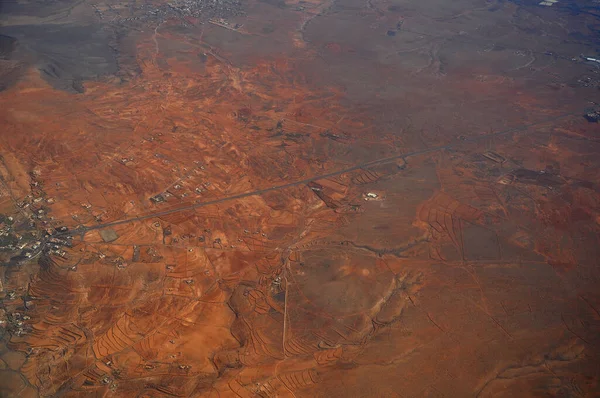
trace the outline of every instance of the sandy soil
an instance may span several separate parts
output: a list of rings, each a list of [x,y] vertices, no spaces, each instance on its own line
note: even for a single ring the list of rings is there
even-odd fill
[[[0,393],[8,397],[167,397],[591,397],[600,396],[600,268],[600,127],[582,116],[598,107],[600,82],[599,64],[581,57],[596,57],[598,19],[594,2],[560,2],[548,7],[535,2],[338,0],[168,3],[112,0],[16,3],[2,5],[0,40]]]

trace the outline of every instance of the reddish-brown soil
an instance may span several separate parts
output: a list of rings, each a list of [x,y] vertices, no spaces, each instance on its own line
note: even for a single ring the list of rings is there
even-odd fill
[[[225,20],[186,16],[143,19],[135,1],[110,0],[92,5],[85,2],[49,5],[38,15],[6,14],[2,34],[15,34],[23,44],[0,61],[0,211],[1,215],[0,396],[231,397],[600,397],[600,127],[582,116],[599,101],[600,68],[578,55],[593,55],[598,26],[595,15],[569,12],[564,6],[474,0],[405,2],[388,0],[249,1]],[[35,26],[101,26],[72,40],[91,44],[76,55],[47,61],[51,42],[18,33]],[[115,68],[101,48],[104,35],[114,51]]]

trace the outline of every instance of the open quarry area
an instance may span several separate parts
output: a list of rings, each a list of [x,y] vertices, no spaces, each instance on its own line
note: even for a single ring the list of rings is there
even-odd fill
[[[0,3],[0,397],[259,397],[399,397],[600,397],[600,3],[596,0],[419,0],[18,0]]]

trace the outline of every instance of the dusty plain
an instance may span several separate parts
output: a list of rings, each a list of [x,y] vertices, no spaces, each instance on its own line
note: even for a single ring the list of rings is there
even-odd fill
[[[600,10],[596,1],[560,1],[547,7],[536,1],[261,0],[180,0],[16,1],[0,6],[0,396],[19,397],[599,397],[600,388],[600,127],[583,116],[598,109],[600,80],[599,46]]]

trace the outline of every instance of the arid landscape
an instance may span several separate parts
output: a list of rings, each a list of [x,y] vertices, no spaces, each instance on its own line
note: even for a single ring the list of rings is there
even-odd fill
[[[600,5],[597,1],[408,0],[17,0],[0,4],[0,397],[599,397],[600,391]]]

